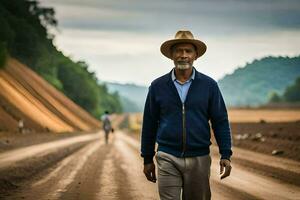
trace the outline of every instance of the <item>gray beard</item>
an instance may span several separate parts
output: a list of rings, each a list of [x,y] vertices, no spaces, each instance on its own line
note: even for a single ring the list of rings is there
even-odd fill
[[[185,70],[190,68],[192,66],[189,64],[177,64],[176,67],[177,68],[180,70]]]

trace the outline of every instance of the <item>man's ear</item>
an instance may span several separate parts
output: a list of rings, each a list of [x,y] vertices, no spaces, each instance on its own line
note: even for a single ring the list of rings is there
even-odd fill
[[[195,61],[199,58],[198,56],[198,52],[196,52],[196,56]]]
[[[195,60],[197,60],[199,58],[197,49],[195,47],[196,56]]]

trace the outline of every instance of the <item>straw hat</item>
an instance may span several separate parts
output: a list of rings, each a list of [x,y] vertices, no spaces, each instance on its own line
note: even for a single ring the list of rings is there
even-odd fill
[[[171,59],[172,59],[172,54],[171,49],[173,45],[181,43],[188,43],[193,44],[196,48],[197,54],[197,58],[198,58],[203,55],[206,51],[207,47],[206,46],[202,41],[194,39],[194,37],[192,33],[190,31],[186,30],[180,30],[176,33],[175,38],[176,39],[173,39],[166,41],[162,44],[160,49],[162,54],[167,57]]]

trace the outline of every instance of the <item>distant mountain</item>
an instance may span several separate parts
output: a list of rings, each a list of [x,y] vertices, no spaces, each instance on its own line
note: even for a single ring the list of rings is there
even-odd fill
[[[227,75],[223,78],[218,81],[219,85],[224,97],[225,101],[228,106],[256,106],[267,103],[271,93],[276,92],[281,95],[288,86],[293,84],[296,78],[300,76],[300,56],[296,57],[266,57],[259,60],[255,60],[251,63],[247,63],[244,67],[236,69],[232,74]]]
[[[105,82],[110,93],[111,92],[118,92],[121,98],[121,102],[123,109],[124,112],[143,112],[144,105],[148,90],[148,87],[132,84],[122,84],[109,82]]]

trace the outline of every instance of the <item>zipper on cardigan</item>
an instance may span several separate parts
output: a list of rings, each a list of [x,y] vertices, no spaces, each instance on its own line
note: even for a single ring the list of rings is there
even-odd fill
[[[182,157],[184,156],[186,149],[186,127],[185,112],[185,105],[186,104],[182,103],[182,120],[183,130],[182,134],[183,132],[182,139],[183,148],[182,151]]]

